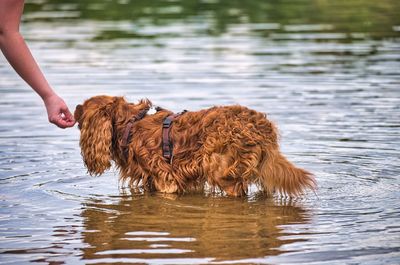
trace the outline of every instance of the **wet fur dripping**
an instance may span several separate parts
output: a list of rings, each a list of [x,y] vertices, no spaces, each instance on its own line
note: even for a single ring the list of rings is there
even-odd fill
[[[131,131],[132,136],[126,151],[122,145],[122,136],[130,118],[151,105],[150,101],[142,100],[137,104],[127,103],[123,97],[97,96],[85,101],[83,105],[78,105],[75,111],[75,118],[78,122],[81,133],[80,144],[84,162],[90,174],[98,175],[110,168],[112,159],[120,172],[121,180],[127,182],[133,187],[141,186],[146,189],[169,193],[182,193],[202,189],[205,185],[222,190],[232,196],[244,196],[250,184],[255,183],[268,194],[279,193],[292,196],[300,195],[306,188],[315,189],[315,181],[310,173],[293,165],[279,151],[277,130],[264,114],[239,105],[218,107],[183,114],[172,125],[170,134],[173,145],[173,160],[170,164],[162,155],[162,121],[173,112],[162,110],[152,115],[148,115],[133,124]]]

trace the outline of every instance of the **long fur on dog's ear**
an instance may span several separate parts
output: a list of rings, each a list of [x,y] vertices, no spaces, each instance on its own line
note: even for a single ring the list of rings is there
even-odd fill
[[[104,106],[98,109],[86,109],[83,114],[84,116],[84,121],[81,125],[81,134],[80,143],[83,159],[88,171],[92,175],[99,175],[111,167],[112,131],[111,113],[107,110],[107,106]]]

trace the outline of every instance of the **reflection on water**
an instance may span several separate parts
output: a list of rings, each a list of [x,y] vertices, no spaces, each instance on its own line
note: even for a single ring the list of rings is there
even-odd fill
[[[280,254],[287,251],[279,250],[282,245],[304,241],[300,238],[294,239],[284,239],[293,233],[285,233],[281,226],[288,225],[296,226],[305,224],[309,219],[307,212],[299,207],[291,206],[277,206],[273,202],[264,200],[244,201],[218,197],[190,196],[164,198],[153,196],[124,197],[116,203],[108,203],[91,201],[86,203],[82,213],[84,230],[83,235],[83,242],[89,245],[83,251],[83,257],[87,263],[93,263],[114,261],[129,262],[143,262],[161,259],[166,263],[188,262],[203,263],[221,260],[236,260]]]
[[[183,109],[196,110],[218,104],[243,104],[266,113],[277,123],[282,135],[282,150],[293,162],[315,173],[319,186],[317,196],[310,194],[294,202],[259,199],[253,189],[249,198],[239,199],[193,195],[167,198],[157,194],[129,195],[119,190],[118,176],[111,171],[98,178],[89,177],[83,165],[78,144],[78,129],[60,130],[48,124],[42,103],[16,75],[0,55],[0,263],[76,264],[125,262],[158,264],[199,263],[289,264],[293,263],[316,264],[400,264],[400,156],[400,0],[371,1],[363,0],[334,1],[306,0],[271,1],[201,0],[170,1],[28,0],[21,29],[50,82],[72,108],[87,98],[99,94],[125,95],[130,102],[146,97],[156,104],[177,112]]]

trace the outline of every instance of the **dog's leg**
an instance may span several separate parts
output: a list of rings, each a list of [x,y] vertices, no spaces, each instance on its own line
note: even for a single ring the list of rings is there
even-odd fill
[[[225,191],[227,195],[237,197],[245,196],[248,188],[248,184],[251,180],[252,176],[254,175],[256,166],[258,161],[253,162],[248,159],[244,159],[241,161],[227,154],[223,154],[213,153],[212,155],[205,159],[205,170],[208,178],[208,182],[211,186],[218,187],[224,191]]]
[[[196,192],[200,192],[204,190],[204,185],[206,181],[202,167],[202,156],[200,151],[197,155],[195,151],[185,151],[187,152],[175,154],[171,167],[171,172],[173,172],[173,176],[178,184],[179,188],[179,192],[189,192],[191,193]]]
[[[157,191],[164,193],[175,193],[179,191],[179,187],[175,179],[171,173],[165,172],[158,172],[157,177],[154,178],[153,182],[155,187]]]

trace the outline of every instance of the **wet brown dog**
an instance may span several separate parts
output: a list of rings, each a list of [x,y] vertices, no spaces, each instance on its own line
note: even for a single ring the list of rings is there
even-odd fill
[[[163,156],[162,147],[163,120],[173,113],[167,110],[160,110],[151,115],[146,114],[143,118],[136,121],[128,128],[131,138],[128,144],[123,143],[125,131],[131,118],[151,107],[151,102],[143,99],[137,104],[127,103],[123,97],[95,96],[85,101],[83,105],[78,105],[74,114],[81,132],[80,143],[84,162],[90,174],[98,175],[110,168],[112,159],[120,170],[121,180],[127,181],[134,187],[140,186],[146,189],[169,193],[180,193],[203,188],[206,183],[213,188],[218,188],[233,196],[244,196],[250,183],[255,183],[268,194],[279,193],[292,196],[300,195],[305,188],[315,189],[315,181],[312,174],[293,165],[279,151],[277,130],[272,122],[267,119],[265,114],[238,105],[232,106],[215,107],[194,112],[187,112],[178,117],[173,123],[169,132],[173,148],[173,158],[171,162]]]

